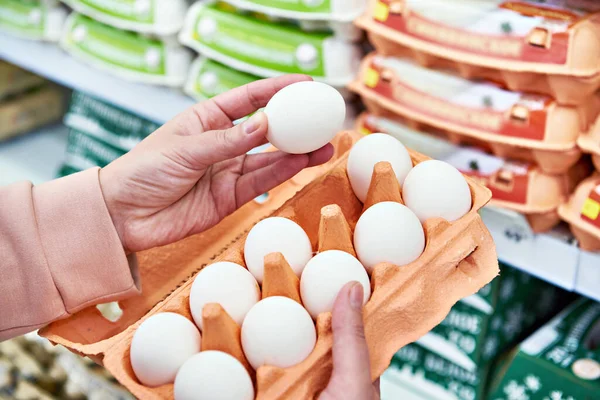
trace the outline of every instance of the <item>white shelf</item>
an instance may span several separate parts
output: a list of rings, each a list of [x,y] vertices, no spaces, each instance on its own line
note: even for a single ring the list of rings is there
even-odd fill
[[[482,217],[493,237],[500,260],[505,263],[567,290],[576,292],[590,298],[600,301],[600,252],[594,253],[582,251],[578,248],[575,240],[565,226],[560,226],[549,233],[539,234],[533,234],[525,218],[520,214],[506,210],[486,206],[481,212]]]
[[[28,180],[35,184],[40,184],[54,178],[64,158],[67,144],[68,130],[64,125],[59,124],[40,129],[31,133],[0,143],[0,187],[19,181]]]
[[[132,83],[95,69],[74,59],[64,52],[55,43],[44,43],[19,39],[0,32],[0,58],[68,87],[93,95],[115,105],[159,123],[164,123],[196,102],[178,90],[163,87]]]

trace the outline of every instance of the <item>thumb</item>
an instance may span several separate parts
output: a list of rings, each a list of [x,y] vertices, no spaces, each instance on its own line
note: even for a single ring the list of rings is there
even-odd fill
[[[265,139],[268,129],[268,120],[264,113],[260,112],[255,114],[246,121],[227,129],[210,131],[197,135],[186,136],[183,140],[181,152],[179,152],[190,167],[196,169],[205,168],[213,164],[243,155],[254,148],[265,143]]]
[[[363,305],[363,286],[357,282],[350,282],[344,286],[338,295],[334,304],[332,315],[333,347],[333,371],[329,386],[333,388],[343,388],[345,393],[356,393],[356,399],[372,398],[372,386],[369,353],[364,330],[362,309]]]

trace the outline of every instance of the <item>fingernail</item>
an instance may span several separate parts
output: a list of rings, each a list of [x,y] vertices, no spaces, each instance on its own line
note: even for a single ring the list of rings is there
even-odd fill
[[[356,283],[351,287],[350,294],[350,303],[353,308],[358,310],[362,308],[363,304],[364,294],[362,285],[360,283]]]
[[[256,113],[247,120],[244,124],[244,132],[249,135],[253,134],[254,133],[260,129],[261,125],[262,116],[260,115],[263,113]]]

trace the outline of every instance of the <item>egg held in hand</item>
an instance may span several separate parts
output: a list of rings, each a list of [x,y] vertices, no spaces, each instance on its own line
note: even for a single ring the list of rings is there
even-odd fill
[[[416,165],[406,178],[402,192],[404,202],[417,216],[423,222],[430,218],[442,218],[450,222],[456,221],[469,212],[472,206],[472,197],[469,186],[464,177],[455,167],[442,161],[434,160],[429,160]]]
[[[246,264],[249,270],[259,283],[262,283],[264,272],[264,258],[267,254],[278,252],[282,253],[284,257],[296,275],[300,277],[304,267],[313,255],[311,242],[305,231],[297,224],[289,219],[278,217],[272,217],[263,220],[256,224],[250,231],[247,236],[244,247],[244,256]]]
[[[421,223],[415,214],[407,207],[395,202],[381,202],[372,206],[364,212],[357,222],[354,233],[354,244],[358,259],[370,273],[377,264],[387,262],[401,267],[414,261],[423,253],[425,245],[425,235]]]
[[[139,381],[145,386],[154,387],[174,382],[178,370],[189,358],[201,350],[201,334],[193,323],[181,315],[174,313],[166,312],[153,315],[144,321],[137,329],[133,336],[130,351],[130,359],[133,370]]]
[[[240,265],[230,262],[217,262],[206,267],[198,273],[192,285],[190,295],[190,309],[196,325],[202,329],[202,312],[205,305],[211,303],[219,303],[237,324],[241,325],[246,314],[260,299],[260,289],[255,279],[249,271]]]
[[[309,261],[304,270],[300,282],[300,287],[302,302],[312,317],[316,319],[319,314],[323,312],[328,312],[332,310],[334,302],[339,292],[345,284],[352,281],[356,281],[363,285],[364,297],[363,305],[367,302],[370,297],[371,291],[369,277],[363,265],[352,255],[343,251],[335,250],[330,250],[318,254]]]
[[[408,151],[401,142],[389,135],[380,133],[374,133],[361,138],[351,149],[348,157],[347,172],[353,191],[359,200],[364,203],[366,199],[373,172],[375,165],[379,162],[385,161],[390,163],[393,169],[401,188],[406,177],[413,165]]]
[[[270,143],[283,152],[294,154],[305,154],[316,150],[322,147],[332,140],[338,132],[342,130],[346,115],[346,107],[345,102],[339,91],[328,85],[318,82],[306,81],[292,84],[282,89],[274,95],[263,111],[268,117],[268,129],[267,138]]]
[[[204,351],[193,356],[183,364],[176,376],[174,388],[174,400],[253,400],[255,395],[252,381],[247,371],[239,361],[227,353],[216,351]]]
[[[263,365],[268,365],[285,368],[301,363],[310,355],[316,343],[316,330],[312,319],[308,312],[298,303],[286,297],[274,296],[262,300],[253,307],[247,314],[241,329],[241,336],[243,351],[251,366],[256,369]]]

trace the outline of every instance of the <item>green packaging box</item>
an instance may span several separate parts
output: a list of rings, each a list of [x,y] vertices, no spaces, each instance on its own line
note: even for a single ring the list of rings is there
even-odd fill
[[[90,96],[77,91],[73,93],[68,111],[64,117],[64,124],[71,128],[85,133],[123,151],[129,151],[143,139],[160,127],[160,125],[145,119]]]
[[[523,342],[503,363],[492,386],[490,400],[600,400],[600,303],[581,298]]]
[[[476,294],[465,299],[455,305],[443,322],[422,338],[417,341],[420,346],[436,352],[450,361],[472,372],[479,366],[494,360],[499,354],[511,348],[525,333],[536,325],[548,319],[555,312],[566,305],[571,296],[564,291],[512,267],[501,265],[501,274]]]
[[[69,133],[67,151],[65,160],[65,164],[77,170],[83,170],[94,167],[103,167],[123,155],[125,151],[110,145],[87,134],[77,130],[71,129]]]

